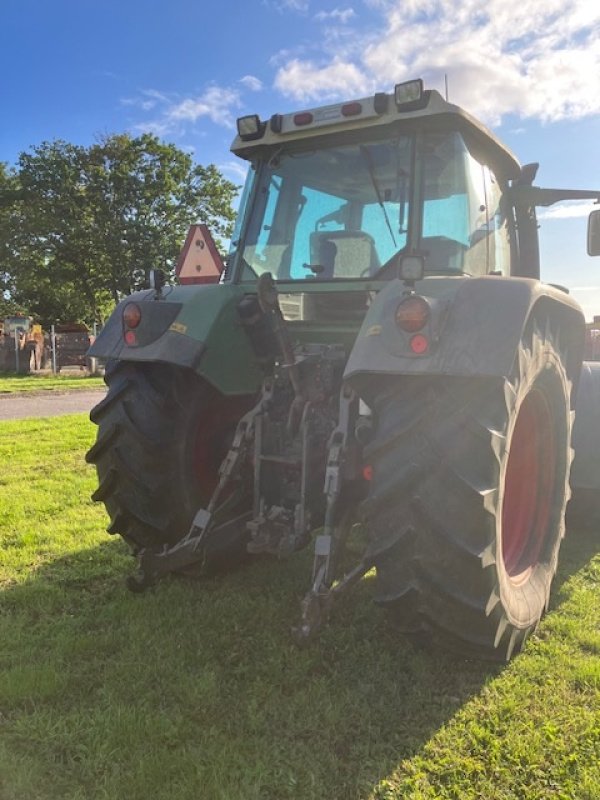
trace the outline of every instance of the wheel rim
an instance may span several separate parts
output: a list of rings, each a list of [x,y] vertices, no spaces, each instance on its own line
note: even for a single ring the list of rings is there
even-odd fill
[[[551,406],[541,389],[532,389],[521,405],[510,443],[510,451],[506,470],[504,496],[502,512],[502,554],[505,571],[513,584],[520,584],[527,580],[540,559],[549,524],[556,471],[556,434]]]

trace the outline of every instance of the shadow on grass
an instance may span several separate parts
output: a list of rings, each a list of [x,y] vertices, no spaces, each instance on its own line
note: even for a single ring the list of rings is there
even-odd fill
[[[287,798],[364,798],[405,759],[414,755],[483,685],[502,671],[501,667],[465,661],[446,654],[418,651],[391,630],[383,613],[370,602],[370,579],[340,604],[320,639],[303,651],[293,646],[289,633],[310,573],[310,552],[286,562],[260,561],[232,574],[204,581],[168,580],[143,596],[128,594],[123,581],[134,565],[119,541],[113,541],[44,566],[25,582],[7,587],[1,597],[0,636],[5,646],[0,681],[0,707],[3,722],[0,743],[0,793],[2,797],[77,798],[218,798],[276,800]],[[564,581],[594,555],[593,537],[570,536],[566,539],[556,594],[559,601]]]

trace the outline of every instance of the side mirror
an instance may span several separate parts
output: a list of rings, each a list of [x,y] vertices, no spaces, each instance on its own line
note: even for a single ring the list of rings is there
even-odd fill
[[[159,293],[166,283],[166,277],[163,271],[159,269],[151,269],[149,272],[149,287]]]
[[[587,243],[587,252],[589,256],[600,256],[600,208],[591,212],[588,220]]]

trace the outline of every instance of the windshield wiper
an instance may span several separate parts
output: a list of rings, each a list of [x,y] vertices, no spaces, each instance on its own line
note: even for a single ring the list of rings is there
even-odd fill
[[[371,153],[364,145],[360,145],[359,148],[365,160],[367,168],[376,196],[379,205],[383,213],[394,247],[397,247],[397,245],[390,221],[383,201],[378,183],[375,176]]]

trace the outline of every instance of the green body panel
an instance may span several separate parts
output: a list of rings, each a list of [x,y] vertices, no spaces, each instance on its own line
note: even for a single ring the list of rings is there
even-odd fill
[[[226,396],[254,393],[260,387],[262,376],[249,340],[241,324],[236,308],[244,296],[256,293],[256,282],[235,284],[228,282],[213,285],[166,287],[158,300],[153,290],[136,292],[121,302],[106,324],[89,352],[91,357],[140,362],[163,362],[191,368]],[[343,345],[350,351],[363,319],[334,320],[293,320],[289,322],[292,339],[298,343],[317,342]],[[296,296],[315,294],[329,296],[352,293],[363,294],[380,290],[387,284],[373,281],[301,282],[297,281],[279,285],[280,294],[289,292]],[[136,331],[137,343],[131,347],[124,341],[123,310],[129,302],[137,302],[142,310],[142,320]]]
[[[185,326],[185,336],[205,344],[205,350],[196,368],[198,373],[225,395],[231,395],[253,393],[259,389],[262,377],[249,341],[241,325],[236,306],[247,292],[242,286],[226,283],[199,287],[183,286],[174,287],[173,300],[184,304],[176,320],[177,326]]]
[[[225,395],[237,395],[255,392],[260,387],[261,375],[248,339],[241,326],[236,307],[246,292],[243,287],[230,284],[167,287],[157,301],[155,291],[136,292],[121,302],[101,332],[89,352],[92,357],[139,362],[163,362],[191,368]],[[142,311],[141,323],[136,329],[137,343],[130,347],[125,341],[122,317],[124,307],[131,302],[138,303]]]

